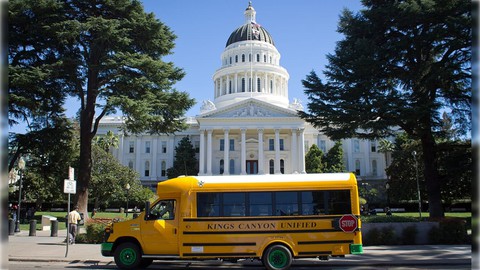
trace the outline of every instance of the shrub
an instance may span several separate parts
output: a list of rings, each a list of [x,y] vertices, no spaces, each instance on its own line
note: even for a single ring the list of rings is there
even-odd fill
[[[429,232],[429,239],[432,244],[466,244],[467,240],[467,235],[466,231],[465,220],[459,219],[450,218],[446,218],[439,221],[439,227],[433,227]]]
[[[395,230],[390,226],[387,227],[384,227],[380,229],[378,228],[373,228],[368,231],[364,236],[363,239],[363,243],[365,246],[374,245],[394,245],[399,243],[395,234]]]
[[[102,243],[104,240],[104,232],[106,225],[102,223],[90,223],[86,225],[86,232],[87,230],[86,237],[86,243],[94,243],[92,244]]]
[[[412,245],[416,244],[416,241],[415,241],[417,233],[418,233],[417,227],[414,225],[410,225],[412,226],[405,227],[402,232],[402,236],[400,240],[399,238],[400,243],[406,245]]]
[[[373,216],[362,216],[361,219],[362,223],[383,223],[404,222],[418,222],[418,218],[406,216],[401,216],[393,215],[389,216],[383,215],[375,215]]]

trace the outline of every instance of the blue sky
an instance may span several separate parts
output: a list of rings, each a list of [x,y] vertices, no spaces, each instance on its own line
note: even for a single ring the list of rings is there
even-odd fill
[[[221,65],[220,57],[225,48],[226,42],[231,33],[245,22],[244,12],[248,4],[248,0],[143,0],[145,12],[152,12],[176,34],[175,47],[172,55],[167,56],[164,60],[172,62],[186,72],[186,76],[174,86],[177,90],[188,92],[198,103],[187,112],[185,116],[194,116],[199,114],[202,101],[207,99],[214,100],[212,75]],[[336,32],[340,14],[344,8],[357,12],[362,8],[360,0],[257,0],[251,2],[256,12],[256,19],[272,36],[276,46],[281,55],[280,64],[290,73],[289,86],[289,100],[296,98],[300,99],[305,107],[308,101],[303,92],[301,81],[314,69],[321,78],[323,69],[327,63],[326,55],[334,52],[335,43],[343,38],[341,34]],[[79,107],[79,102],[74,99],[69,99],[65,107],[67,117],[74,117]],[[15,132],[22,132],[25,127],[21,125],[9,130]]]

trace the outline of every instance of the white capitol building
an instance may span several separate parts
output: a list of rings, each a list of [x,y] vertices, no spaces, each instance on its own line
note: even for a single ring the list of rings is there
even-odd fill
[[[199,175],[221,175],[305,173],[305,153],[315,143],[325,154],[335,143],[297,115],[297,110],[303,110],[302,104],[297,100],[289,101],[288,92],[289,73],[280,64],[281,55],[276,48],[273,39],[266,29],[256,23],[256,12],[250,4],[244,12],[245,23],[232,32],[221,55],[221,66],[213,74],[213,101],[203,101],[199,115],[187,118],[188,129],[175,134],[155,135],[145,134],[125,136],[119,129],[122,124],[122,117],[104,117],[100,123],[97,135],[101,136],[110,131],[119,136],[119,147],[111,152],[123,164],[137,171],[143,184],[155,188],[157,182],[167,179],[165,171],[173,165],[176,146],[181,139],[188,135],[194,147],[198,149]],[[345,170],[356,173],[359,178],[367,180],[386,180],[384,154],[378,151],[378,141],[354,139],[342,140]]]

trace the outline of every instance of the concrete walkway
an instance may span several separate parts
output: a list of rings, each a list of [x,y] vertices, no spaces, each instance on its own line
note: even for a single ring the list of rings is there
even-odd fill
[[[471,265],[472,254],[471,253],[471,246],[465,245],[415,245],[411,246],[370,246],[364,247],[364,254],[360,255],[348,255],[344,258],[333,258],[328,261],[328,265],[366,265],[370,266],[395,265],[457,265],[466,266]],[[68,246],[68,255],[66,256],[66,246],[64,242],[66,237],[66,230],[60,230],[57,237],[50,237],[50,231],[37,231],[35,236],[28,236],[28,231],[22,231],[13,235],[8,237],[8,257],[9,261],[30,261],[69,262],[99,264],[113,264],[113,258],[102,256],[100,250],[100,244],[77,244]],[[326,264],[327,262],[320,262],[316,260],[296,260],[295,264]]]

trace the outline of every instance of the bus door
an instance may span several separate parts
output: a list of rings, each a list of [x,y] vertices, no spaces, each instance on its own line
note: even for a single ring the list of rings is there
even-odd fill
[[[179,199],[167,199],[165,200],[161,200],[152,206],[150,211],[150,215],[147,220],[142,223],[141,234],[142,235],[143,249],[144,254],[157,255],[179,255],[178,242],[178,237],[179,233],[178,226],[179,215],[178,217]]]

